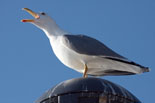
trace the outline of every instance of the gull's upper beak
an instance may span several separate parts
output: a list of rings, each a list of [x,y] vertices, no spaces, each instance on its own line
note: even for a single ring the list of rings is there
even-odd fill
[[[35,19],[39,19],[40,17],[38,14],[27,8],[23,8],[23,10],[27,11],[28,13],[32,15]],[[34,22],[34,20],[32,19],[24,19],[20,21],[24,22]]]

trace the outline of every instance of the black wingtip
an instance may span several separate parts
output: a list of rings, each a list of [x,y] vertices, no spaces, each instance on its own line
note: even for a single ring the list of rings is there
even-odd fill
[[[112,75],[116,75],[114,76],[121,75],[135,75],[136,73],[125,71],[113,70],[107,70],[106,69],[105,74],[110,75],[108,74]]]
[[[148,67],[144,67],[143,70],[143,72],[150,72],[152,70]]]

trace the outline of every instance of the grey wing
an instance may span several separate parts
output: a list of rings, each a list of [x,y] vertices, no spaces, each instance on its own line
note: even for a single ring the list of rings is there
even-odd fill
[[[99,56],[107,59],[112,60],[123,63],[132,65],[137,66],[141,68],[143,72],[148,72],[149,70],[149,68],[147,67],[145,67],[134,62],[129,60],[126,58],[120,55],[115,52],[99,41],[93,38],[83,35],[63,35],[63,41],[64,45],[78,53],[82,54],[91,55]],[[116,71],[115,72],[116,74]]]
[[[125,59],[124,57],[120,55],[113,51],[105,45],[99,41],[93,38],[83,35],[63,35],[63,43],[68,47],[78,53],[83,54],[89,55],[102,56],[114,57],[118,58]]]

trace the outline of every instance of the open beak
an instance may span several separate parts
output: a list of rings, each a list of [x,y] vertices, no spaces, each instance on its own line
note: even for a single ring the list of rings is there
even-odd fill
[[[23,8],[23,10],[27,11],[28,13],[32,15],[35,19],[39,19],[40,17],[38,14],[27,8]],[[25,19],[21,20],[21,22],[34,22],[34,20],[32,19]]]

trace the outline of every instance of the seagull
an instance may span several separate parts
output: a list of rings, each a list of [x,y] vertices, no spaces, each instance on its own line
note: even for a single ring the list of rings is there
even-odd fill
[[[22,8],[34,17],[34,19],[24,19],[20,21],[25,22],[31,23],[38,27],[39,28],[44,31],[49,40],[54,53],[61,62],[68,67],[73,69],[78,72],[83,73],[84,78],[88,76],[88,75],[95,76],[102,76],[113,75],[111,76],[118,75],[127,75],[140,74],[145,72],[149,72],[149,68],[138,64],[132,61],[131,61],[124,57],[118,54],[109,48],[101,42],[91,37],[84,35],[74,35],[61,29],[52,18],[45,13],[44,12],[38,13],[35,12],[27,8]]]

